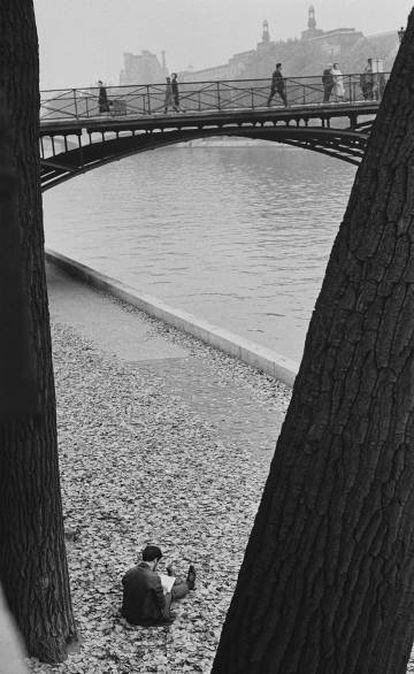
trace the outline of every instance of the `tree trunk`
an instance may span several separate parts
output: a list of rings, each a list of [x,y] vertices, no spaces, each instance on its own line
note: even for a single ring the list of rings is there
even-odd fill
[[[212,672],[216,674],[405,674],[414,634],[414,140],[414,16],[413,12],[362,164],[358,172],[347,209],[336,240],[308,332],[303,359],[239,576],[237,586],[225,623]]]
[[[64,540],[57,453],[55,402],[44,256],[38,139],[39,125],[38,47],[32,0],[3,0],[0,4],[0,84],[3,104],[9,112],[9,143],[5,140],[4,127],[0,136],[1,181],[0,202],[0,313],[2,320],[0,355],[0,576],[11,611],[24,638],[29,654],[51,662],[60,660],[65,656],[68,644],[76,638],[70,595]]]

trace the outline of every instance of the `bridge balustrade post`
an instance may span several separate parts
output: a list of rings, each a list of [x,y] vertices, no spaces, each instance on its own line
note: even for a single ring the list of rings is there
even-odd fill
[[[253,110],[254,108],[254,89],[255,88],[251,87],[251,106]]]
[[[146,89],[147,105],[147,113],[150,114],[151,114],[151,100],[150,89],[150,85],[146,85]]]
[[[217,106],[218,110],[221,110],[221,106],[220,89],[220,83],[218,80],[217,85]]]
[[[306,102],[306,84],[303,84],[302,86],[303,88],[302,92],[303,92],[302,98],[302,102],[305,106]]]
[[[76,119],[79,119],[78,113],[77,100],[76,89],[72,89],[74,105],[75,115]]]

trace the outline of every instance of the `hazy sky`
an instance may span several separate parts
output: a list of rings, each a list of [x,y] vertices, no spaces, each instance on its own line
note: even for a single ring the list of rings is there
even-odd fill
[[[93,85],[98,79],[117,84],[125,52],[139,53],[145,48],[159,55],[162,49],[166,50],[167,64],[170,70],[181,70],[192,64],[196,69],[226,62],[233,53],[254,48],[260,39],[262,19],[269,19],[271,38],[276,40],[299,36],[306,25],[309,2],[301,0],[54,0],[34,0],[39,34],[41,66],[41,87],[46,88]],[[315,0],[317,27],[327,30],[343,26],[354,27],[368,34],[398,29],[405,22],[414,0]]]

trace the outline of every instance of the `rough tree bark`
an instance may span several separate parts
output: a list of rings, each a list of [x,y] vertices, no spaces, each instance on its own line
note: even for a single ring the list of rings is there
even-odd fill
[[[237,582],[236,590],[226,619],[212,672],[234,674],[404,674],[414,635],[414,141],[414,16],[412,12],[364,160],[358,172],[344,219],[335,242],[307,336],[303,360]]]
[[[2,322],[0,349],[0,576],[8,603],[26,643],[28,653],[47,661],[58,661],[65,656],[68,644],[76,638],[70,595],[64,540],[58,468],[54,389],[44,256],[38,139],[39,93],[37,37],[32,0],[3,0],[0,4],[0,85],[3,112],[0,139],[0,314]],[[5,126],[9,126],[6,138]]]

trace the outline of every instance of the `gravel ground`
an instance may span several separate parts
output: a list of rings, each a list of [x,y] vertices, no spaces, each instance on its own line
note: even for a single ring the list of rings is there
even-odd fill
[[[147,324],[149,332],[186,347],[187,358],[133,363],[106,352],[68,323],[53,321],[54,364],[58,402],[58,426],[61,475],[67,545],[74,609],[82,644],[80,650],[60,665],[51,666],[28,660],[32,672],[92,673],[209,672],[237,575],[272,456],[278,427],[289,402],[290,390],[266,376],[130,308],[123,308]],[[121,578],[147,543],[161,544],[166,564],[172,560],[184,575],[189,563],[194,563],[198,572],[196,590],[173,608],[178,616],[171,626],[154,628],[130,627],[120,616]]]

